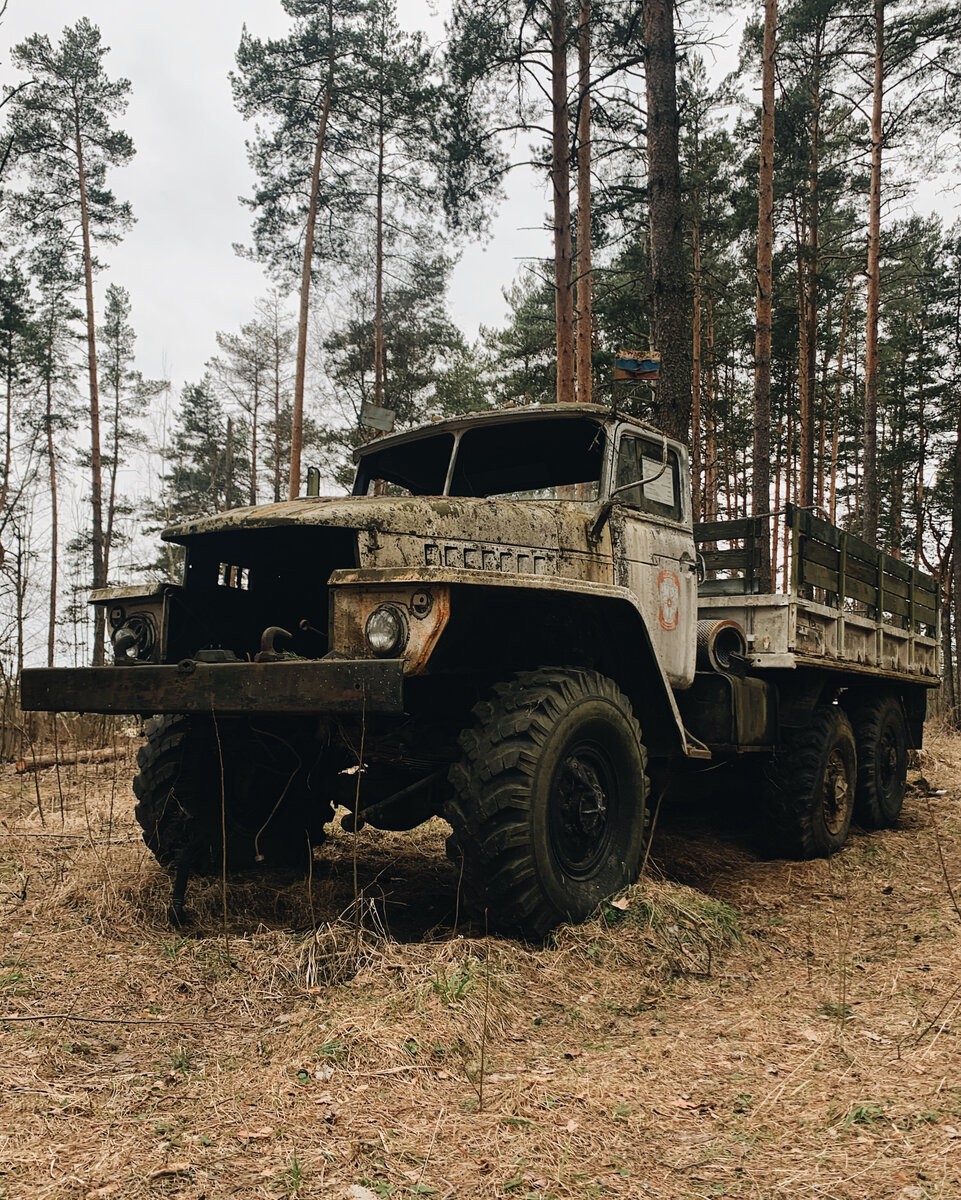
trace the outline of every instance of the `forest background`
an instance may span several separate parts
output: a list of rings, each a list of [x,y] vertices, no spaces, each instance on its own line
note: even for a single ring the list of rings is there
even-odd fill
[[[245,143],[249,167],[238,261],[264,281],[248,310],[218,328],[216,312],[237,313],[240,274],[211,279],[202,258],[186,262],[175,227],[157,251],[178,261],[178,290],[168,300],[192,326],[174,355],[179,377],[154,360],[146,370],[134,329],[143,282],[122,250],[137,214],[124,195],[124,169],[137,153],[150,156],[161,195],[169,185],[163,154],[127,136],[127,107],[138,91],[138,74],[109,50],[111,31],[81,16],[49,29],[37,10],[4,13],[0,126],[0,361],[5,399],[0,460],[0,670],[9,697],[24,663],[99,661],[104,648],[85,601],[91,585],[171,576],[178,564],[158,550],[158,531],[173,518],[298,494],[300,461],[319,464],[329,491],[345,487],[365,401],[394,409],[399,426],[497,404],[593,398],[649,416],[692,442],[696,515],[748,515],[760,461],[770,469],[769,508],[804,502],[940,579],[947,716],[956,720],[961,563],[951,532],[961,521],[961,224],[958,220],[959,10],[932,0],[781,0],[779,11],[615,1],[455,0],[429,19],[429,36],[412,28],[419,7],[382,0],[282,0],[218,22],[222,68],[205,81],[233,98],[237,121],[211,123],[210,159],[223,162],[223,137]],[[774,31],[770,384],[767,450],[757,444],[758,372],[759,186],[764,15]],[[656,346],[665,356],[658,388],[613,381],[615,351]],[[192,199],[198,225],[226,248],[237,225],[200,188]],[[179,63],[187,89],[206,67],[192,42]],[[504,305],[473,329],[474,303],[503,289]],[[188,127],[206,120],[173,92],[164,98]],[[676,153],[657,132],[665,111],[678,134]]]

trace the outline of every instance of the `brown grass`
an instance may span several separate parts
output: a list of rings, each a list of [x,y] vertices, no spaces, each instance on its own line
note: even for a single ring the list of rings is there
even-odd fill
[[[228,880],[226,931],[220,881],[194,881],[188,898],[197,920],[180,932],[165,923],[168,880],[145,851],[131,817],[130,762],[80,766],[31,778],[0,774],[0,1195],[12,1198],[283,1197],[717,1197],[947,1198],[961,1195],[961,920],[950,899],[938,847],[956,894],[961,880],[961,738],[931,736],[901,827],[883,834],[857,834],[832,862],[760,862],[729,812],[738,790],[733,779],[696,812],[663,811],[650,878],[587,925],[563,929],[544,950],[452,926],[457,875],[445,860],[440,822],[405,836],[366,831],[359,836],[360,922],[355,922],[350,838],[337,834],[321,853],[311,883],[274,874]]]

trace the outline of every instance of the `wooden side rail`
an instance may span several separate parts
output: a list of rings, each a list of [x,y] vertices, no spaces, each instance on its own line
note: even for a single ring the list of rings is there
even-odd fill
[[[758,574],[761,556],[760,542],[762,521],[759,517],[695,523],[693,535],[702,560],[706,577],[699,585],[699,594],[703,596],[741,594],[753,594],[759,591]],[[730,543],[727,549],[717,549],[718,542]]]
[[[792,539],[792,592],[806,584],[829,593],[829,602],[841,608],[845,599],[865,604],[874,620],[882,620],[884,614],[904,619],[906,629],[921,634],[926,628],[932,637],[937,627],[939,602],[937,581],[896,558],[872,547],[862,540],[793,505],[786,507],[786,520]]]

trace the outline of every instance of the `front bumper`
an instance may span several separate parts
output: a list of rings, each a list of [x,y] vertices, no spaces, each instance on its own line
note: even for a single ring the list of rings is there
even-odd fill
[[[232,714],[263,713],[298,715],[321,714],[403,713],[403,660],[339,659],[266,663],[204,663],[189,659],[176,665],[132,665],[77,668],[24,669],[21,679],[21,707],[27,711],[58,711],[104,713],[215,713]]]

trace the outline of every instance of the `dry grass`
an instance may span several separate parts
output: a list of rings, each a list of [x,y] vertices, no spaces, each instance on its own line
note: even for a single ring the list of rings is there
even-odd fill
[[[807,864],[758,861],[736,821],[709,816],[728,809],[721,776],[720,805],[661,819],[651,878],[585,926],[562,929],[549,947],[538,949],[453,926],[457,877],[444,858],[440,823],[409,835],[362,833],[358,856],[363,895],[354,911],[350,838],[335,836],[317,861],[311,884],[274,875],[229,880],[226,928],[219,882],[191,884],[195,925],[177,932],[165,923],[167,880],[143,848],[131,815],[128,761],[46,773],[37,780],[0,775],[0,1196],[116,1198],[327,1197],[728,1197],[947,1198],[961,1195],[961,924],[944,879],[961,886],[961,738],[932,736],[901,828],[854,838],[837,859]]]

